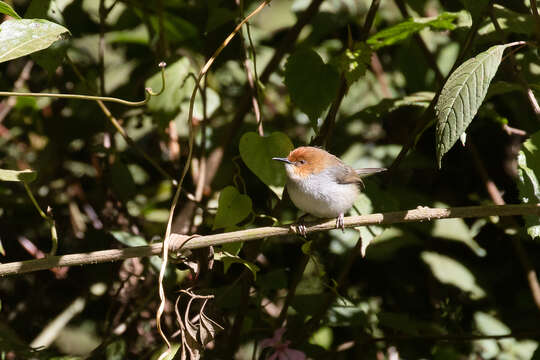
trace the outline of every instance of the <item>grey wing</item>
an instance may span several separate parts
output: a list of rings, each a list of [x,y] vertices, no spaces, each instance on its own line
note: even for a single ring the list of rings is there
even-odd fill
[[[387,170],[386,168],[360,168],[362,169],[358,169],[354,170],[358,176],[362,177],[366,177],[377,173],[383,172]]]

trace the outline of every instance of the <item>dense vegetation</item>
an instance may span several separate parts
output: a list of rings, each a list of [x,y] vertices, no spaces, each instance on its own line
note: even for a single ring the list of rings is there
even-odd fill
[[[540,109],[536,99],[540,86],[540,18],[535,0],[496,1],[482,0],[274,0],[270,3],[256,1],[134,0],[0,0],[0,268],[16,261],[75,254],[150,245],[178,235],[205,235],[291,224],[302,214],[287,197],[283,165],[270,159],[306,144],[324,147],[353,167],[388,167],[389,172],[368,178],[352,214],[453,207],[538,203],[540,198]],[[34,271],[19,267],[0,281],[0,359],[94,358],[99,359],[156,359],[163,353],[169,358],[268,359],[540,359],[540,288],[535,270],[540,270],[539,211],[530,206],[514,212],[525,216],[480,216],[472,210],[461,217],[313,232],[303,238],[294,234],[173,252],[164,264],[161,256],[138,256],[119,261]],[[252,17],[229,42],[227,38],[250,13]],[[169,353],[159,328],[172,344]]]

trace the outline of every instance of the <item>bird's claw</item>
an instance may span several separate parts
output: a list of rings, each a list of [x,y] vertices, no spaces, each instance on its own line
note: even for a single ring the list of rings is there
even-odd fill
[[[339,215],[336,219],[336,229],[341,229],[343,233],[344,231],[344,214],[339,214]]]
[[[290,226],[291,229],[294,233],[299,235],[305,238],[307,237],[307,229],[301,219],[299,222]]]

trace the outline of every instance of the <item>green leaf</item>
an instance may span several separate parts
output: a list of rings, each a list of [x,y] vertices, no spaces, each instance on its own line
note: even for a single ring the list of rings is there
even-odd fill
[[[476,300],[484,298],[486,294],[484,290],[478,285],[474,276],[467,267],[450,257],[433,252],[425,251],[421,253],[422,260],[428,265],[429,265],[433,274],[441,283],[453,285],[459,288],[463,291],[470,294],[471,299]]]
[[[16,19],[21,19],[21,18],[12,7],[3,1],[0,1],[0,13],[5,14],[12,17]]]
[[[371,48],[364,42],[360,42],[354,45],[353,49],[347,49],[341,54],[337,60],[337,65],[345,77],[349,86],[362,77],[365,73],[368,65],[370,64],[371,56],[373,52]]]
[[[285,68],[285,83],[287,87],[292,101],[306,114],[313,119],[317,118],[330,104],[337,94],[339,83],[339,72],[334,66],[324,63],[322,59],[314,50],[308,49],[301,49],[290,55],[288,59]]]
[[[38,174],[34,171],[29,169],[20,171],[10,170],[4,169],[0,169],[0,181],[6,181],[19,182],[32,183],[36,178]]]
[[[533,134],[523,145],[518,157],[518,180],[517,185],[522,203],[540,203],[540,184],[539,180],[540,170],[540,131]],[[538,216],[524,215],[528,234],[534,239],[540,236],[540,219]]]
[[[22,19],[20,20],[9,20],[0,24],[0,62],[4,62],[13,59],[21,57],[46,48],[58,40],[62,39],[65,34],[70,33],[65,27],[49,21],[41,19]]]
[[[246,218],[252,212],[252,202],[250,197],[244,194],[240,194],[236,188],[232,186],[228,186],[221,191],[219,198],[218,209],[213,226],[213,230],[237,224]]]
[[[148,245],[148,243],[143,237],[136,235],[123,231],[111,231],[110,233],[116,240],[125,245],[131,247],[143,246]]]
[[[256,280],[256,276],[258,271],[260,270],[258,266],[251,262],[243,259],[238,256],[225,252],[219,252],[214,254],[214,259],[220,261],[224,262],[224,268],[225,274],[233,263],[237,263],[242,264],[248,268],[252,273],[254,277],[254,280]]]
[[[493,46],[493,47],[468,60],[458,67],[450,76],[444,86],[438,99],[436,106],[437,125],[436,131],[437,160],[440,168],[443,157],[455,143],[465,131],[476,114],[486,95],[489,85],[495,74],[501,61],[503,52],[507,47],[517,45],[515,43]]]
[[[398,42],[406,39],[412,35],[426,28],[430,28],[434,30],[452,30],[456,27],[453,22],[458,18],[457,14],[445,12],[436,17],[418,18],[412,18],[388,28],[385,29],[373,35],[367,40],[367,44],[372,46],[374,50],[378,49],[382,47],[392,45]]]
[[[309,340],[310,345],[311,344],[318,345],[326,350],[330,350],[333,340],[333,332],[331,328],[327,326],[324,326],[319,329],[315,332],[312,335]]]
[[[150,100],[147,105],[150,110],[170,114],[176,112],[179,108],[181,103],[184,99],[189,97],[193,88],[186,85],[186,78],[192,69],[188,59],[185,57],[166,67],[165,72],[166,85],[163,93],[158,96],[153,96]],[[144,86],[151,88],[155,91],[159,91],[161,89],[162,83],[161,71],[159,71],[148,80]]]
[[[289,138],[284,134],[280,132],[275,132],[267,137],[262,137],[254,132],[247,132],[241,138],[239,144],[239,150],[241,158],[247,166],[260,180],[271,188],[280,199],[286,182],[286,174],[283,164],[271,159],[274,157],[282,157],[287,156],[294,146]]]

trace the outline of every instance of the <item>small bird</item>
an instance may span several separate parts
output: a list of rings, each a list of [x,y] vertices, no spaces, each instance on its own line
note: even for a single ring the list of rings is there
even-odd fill
[[[369,168],[355,169],[345,164],[337,157],[320,148],[307,146],[295,148],[286,158],[273,157],[273,160],[284,162],[288,180],[286,185],[290,198],[296,207],[316,217],[323,218],[336,218],[336,228],[341,228],[344,232],[344,215],[353,205],[360,191],[360,186],[363,186],[362,177],[385,171],[385,168]],[[305,227],[300,225],[296,227],[300,234],[305,236]]]

